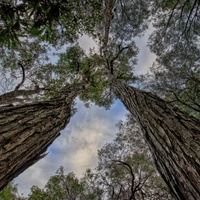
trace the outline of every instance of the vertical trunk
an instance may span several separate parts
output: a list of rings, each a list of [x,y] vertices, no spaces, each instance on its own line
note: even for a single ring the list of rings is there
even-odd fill
[[[175,197],[180,200],[195,200],[200,199],[200,122],[197,120],[181,112],[177,109],[168,105],[165,101],[154,95],[148,92],[140,91],[113,78],[112,85],[113,91],[131,113],[135,115],[144,133],[144,136],[149,146],[158,170]]]
[[[66,86],[60,93],[59,92],[56,98],[46,101],[15,106],[0,107],[0,189],[3,189],[7,184],[10,181],[30,166],[45,156],[46,154],[45,152],[49,146],[59,135],[61,130],[66,126],[70,119],[71,115],[71,108],[74,98],[78,95],[84,90],[84,86],[79,85]]]

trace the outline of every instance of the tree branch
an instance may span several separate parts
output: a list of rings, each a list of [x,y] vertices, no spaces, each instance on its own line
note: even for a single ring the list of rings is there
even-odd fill
[[[22,70],[22,73],[23,77],[22,75],[22,81],[16,86],[15,91],[16,91],[22,86],[25,81],[25,70],[22,64],[19,62],[18,65],[20,66]]]
[[[174,12],[179,2],[179,0],[178,0],[174,6],[171,13],[166,26],[165,28],[165,32],[168,27],[172,18]]]
[[[111,60],[109,64],[109,69],[111,72],[111,74],[114,74],[113,65],[115,60],[118,59],[121,54],[125,49],[129,49],[130,47],[130,45],[122,48],[121,47],[120,49],[121,45],[118,45],[119,50],[116,56],[114,56]]]
[[[127,167],[128,167],[128,169],[130,172],[132,177],[131,186],[131,193],[130,200],[136,199],[134,197],[135,190],[134,189],[134,185],[135,177],[131,166],[127,163],[120,160],[112,160],[113,162],[117,162]]]
[[[27,96],[35,94],[38,94],[40,91],[47,90],[49,89],[42,88],[38,88],[34,90],[16,90],[6,93],[2,95],[0,95],[0,104],[8,104],[16,102],[23,102],[23,99],[17,98],[19,96]]]
[[[185,33],[186,32],[190,31],[188,30],[190,29],[187,29],[190,19],[191,16],[196,4],[198,1],[199,0],[195,0],[195,1],[193,5],[191,10],[190,11],[186,24],[184,29],[182,33],[183,36]]]

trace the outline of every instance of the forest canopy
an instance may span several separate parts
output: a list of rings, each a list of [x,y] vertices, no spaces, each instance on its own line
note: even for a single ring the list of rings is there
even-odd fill
[[[200,116],[200,103],[199,30],[199,1],[175,1],[143,0],[125,1],[121,0],[89,1],[85,0],[72,2],[62,0],[32,1],[28,0],[18,1],[3,0],[0,4],[0,69],[1,73],[0,92],[0,121],[1,169],[0,173],[1,181],[0,188],[5,187],[8,182],[34,163],[46,156],[46,151],[50,144],[60,135],[60,131],[66,127],[74,113],[74,101],[77,96],[88,105],[92,103],[107,109],[118,99],[122,102],[130,113],[134,115],[141,128],[144,137],[149,147],[157,168],[175,198],[180,199],[198,199],[200,189],[198,185],[199,174]],[[142,37],[150,29],[152,33],[149,38],[148,45],[150,49],[157,57],[149,73],[141,76],[136,76],[134,68],[137,64],[139,50],[135,42],[138,37]],[[98,46],[98,51],[92,50],[87,55],[79,45],[77,40],[83,33],[94,39]],[[11,167],[6,170],[7,166]]]

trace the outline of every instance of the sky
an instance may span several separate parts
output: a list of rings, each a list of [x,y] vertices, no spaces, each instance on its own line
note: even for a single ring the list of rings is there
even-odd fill
[[[43,188],[51,176],[53,176],[59,167],[63,166],[66,174],[73,171],[80,178],[88,168],[94,169],[97,164],[97,150],[102,148],[104,144],[110,142],[114,139],[117,132],[116,123],[120,120],[124,120],[127,112],[125,108],[118,99],[111,107],[109,111],[94,105],[89,108],[85,108],[84,103],[77,99],[76,102],[77,113],[72,117],[70,122],[64,130],[62,130],[61,134],[48,149],[48,155],[26,170],[15,179],[13,183],[18,184],[18,193],[27,196],[30,192],[30,188],[34,185]],[[140,52],[138,56],[138,63],[135,69],[135,74],[143,74],[147,72],[152,63],[155,59],[155,55],[151,54],[146,46],[147,42],[148,32],[144,37],[136,40],[137,45],[139,46]],[[88,49],[95,46],[95,42],[86,36],[83,36],[79,41],[81,47],[88,51]]]

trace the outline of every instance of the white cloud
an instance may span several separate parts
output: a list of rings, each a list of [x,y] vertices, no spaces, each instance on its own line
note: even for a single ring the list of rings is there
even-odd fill
[[[151,67],[156,58],[156,55],[150,52],[150,50],[148,46],[147,48],[148,38],[149,36],[152,31],[152,27],[142,38],[137,38],[136,40],[136,44],[138,45],[140,52],[139,50],[138,59],[138,63],[135,68],[135,72],[137,75],[144,74],[148,72],[150,67]]]
[[[89,53],[89,49],[91,48],[95,48],[96,51],[98,48],[98,46],[96,42],[90,37],[86,35],[84,35],[80,37],[78,41],[80,46],[87,52],[85,53]]]

